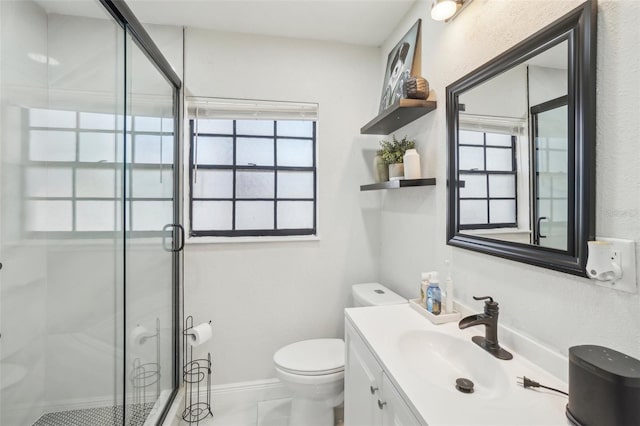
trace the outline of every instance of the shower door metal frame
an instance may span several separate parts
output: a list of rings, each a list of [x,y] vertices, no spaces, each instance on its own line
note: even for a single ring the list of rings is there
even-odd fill
[[[183,134],[181,102],[182,96],[182,84],[181,80],[138,19],[132,11],[123,0],[98,0],[105,8],[145,54],[148,58],[173,87],[174,119],[174,183],[173,187],[174,199],[173,213],[174,221],[172,258],[173,308],[172,346],[173,350],[173,390],[158,420],[157,425],[161,425],[164,421],[170,408],[176,397],[181,381],[180,367],[181,363],[180,354],[181,319],[183,307],[183,296],[181,292],[181,252],[184,245],[184,233],[176,233],[176,226],[182,226],[182,187],[181,183],[182,169],[182,144]],[[126,407],[126,392],[123,392],[123,407]],[[123,375],[124,386],[127,382],[126,368]],[[123,342],[123,353],[126,354],[126,337]],[[125,106],[126,104],[126,87],[125,89]],[[126,325],[126,308],[124,323]],[[123,415],[123,426],[125,421]],[[181,236],[176,238],[176,234]]]

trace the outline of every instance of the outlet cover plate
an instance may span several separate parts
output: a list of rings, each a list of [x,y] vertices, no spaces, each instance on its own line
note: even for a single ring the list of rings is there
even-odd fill
[[[619,258],[619,262],[622,269],[622,278],[612,281],[606,281],[592,280],[595,284],[613,289],[630,293],[637,293],[635,241],[631,240],[611,238],[601,237],[597,237],[596,240],[610,243],[614,252],[616,252]]]

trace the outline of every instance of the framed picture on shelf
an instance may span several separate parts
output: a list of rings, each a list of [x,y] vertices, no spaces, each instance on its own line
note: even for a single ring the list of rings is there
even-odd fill
[[[410,76],[420,76],[420,32],[421,22],[420,18],[391,51],[388,56],[380,105],[379,112],[384,111],[402,98],[406,98],[405,87],[405,82]]]

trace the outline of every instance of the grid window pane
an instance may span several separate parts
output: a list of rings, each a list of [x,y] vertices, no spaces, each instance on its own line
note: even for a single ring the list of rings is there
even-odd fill
[[[162,132],[166,133],[170,133],[173,134],[174,130],[174,122],[173,118],[169,117],[162,117],[161,120],[161,128]]]
[[[488,222],[487,211],[487,200],[460,200],[460,225],[485,224]]]
[[[500,134],[486,133],[486,144],[489,146],[501,146],[508,147],[512,146],[512,136],[507,134]]]
[[[159,135],[136,135],[133,141],[134,151],[134,156],[133,161],[137,163],[160,164],[160,160],[162,156],[162,137]]]
[[[26,169],[26,185],[25,192],[28,197],[72,197],[72,170],[68,168],[38,167],[31,167]]]
[[[273,229],[274,225],[274,201],[238,201],[236,204],[236,229],[241,230]]]
[[[295,230],[314,231],[315,197],[315,125],[313,121],[294,120],[283,122],[268,120],[207,120],[204,128],[216,136],[203,136],[202,120],[192,123],[191,148],[195,154],[191,159],[192,230],[195,236],[289,235]],[[287,138],[274,138],[274,131]],[[276,220],[283,222],[277,226]]]
[[[128,164],[132,162],[133,157],[132,156],[132,146],[130,138],[127,139],[126,154],[126,158],[123,158],[123,155],[125,152],[124,135],[120,133],[117,133],[115,138],[116,146],[116,161],[120,163],[125,162]]]
[[[490,197],[495,198],[516,198],[516,179],[515,175],[504,175],[489,175],[489,187]]]
[[[76,229],[79,231],[114,231],[115,224],[116,208],[115,201],[111,200],[109,201],[77,201],[76,206]]]
[[[274,120],[236,120],[236,135],[246,135],[269,136],[274,136]]]
[[[558,173],[567,173],[568,167],[568,158],[567,151],[548,151],[548,171]]]
[[[194,160],[197,164],[216,165],[233,165],[233,137],[205,137],[199,136],[195,142],[194,153],[195,158]]]
[[[567,151],[568,140],[567,137],[549,137],[548,140],[548,145],[549,149],[551,149],[563,151]]]
[[[172,201],[133,201],[131,204],[132,230],[135,231],[161,231],[166,224],[173,223],[172,205]]]
[[[75,161],[76,155],[76,136],[75,132],[65,131],[48,131],[30,130],[29,151],[29,159],[33,161]]]
[[[465,187],[460,189],[460,224],[467,228],[482,227],[489,225],[516,225],[516,181],[514,135],[493,133],[486,133],[475,131],[460,131],[460,144],[475,145],[479,146],[459,146],[459,167],[460,171],[469,170],[486,171],[481,174],[461,173],[459,179],[465,182]],[[469,200],[469,198],[479,198],[476,200]]]
[[[484,170],[484,148],[480,147],[464,147],[460,146],[459,149],[459,170]]]
[[[232,215],[233,203],[230,201],[194,201],[192,214],[193,216],[193,221],[192,226],[194,230],[227,230],[232,228]]]
[[[197,124],[197,129],[198,133],[219,134],[233,134],[233,120],[207,119],[198,119]]]
[[[538,177],[538,189],[537,187],[538,193],[538,197],[543,198],[550,198],[552,195],[552,190],[553,184],[552,186],[553,179],[552,175],[544,173],[540,173]]]
[[[557,175],[553,177],[552,194],[554,198],[568,198],[568,177],[565,173],[565,175]]]
[[[539,199],[537,203],[536,202],[536,206],[538,210],[538,217],[545,217],[549,218],[552,217],[551,200],[547,199]]]
[[[278,139],[277,144],[277,164],[280,166],[291,166],[308,167],[313,166],[313,140],[295,139]]]
[[[164,169],[166,170],[131,170],[132,197],[137,198],[171,198],[173,194],[173,171]]]
[[[274,165],[274,140],[266,138],[237,138],[236,143],[236,165],[255,165],[270,166]]]
[[[72,231],[72,222],[73,214],[71,201],[45,200],[31,200],[26,202],[25,206],[26,210],[26,228],[28,231],[41,232]]]
[[[274,198],[274,173],[269,171],[264,172],[262,171],[236,171],[236,198]]]
[[[90,113],[84,112],[79,113],[79,128],[84,129],[109,130],[116,130],[116,116],[112,114]]]
[[[113,133],[94,133],[82,132],[79,136],[79,161],[84,162],[114,162],[116,154],[115,146],[116,142],[116,135]]]
[[[459,144],[468,145],[484,145],[484,133],[480,132],[473,131],[459,130]]]
[[[34,127],[69,128],[76,128],[76,112],[74,111],[53,110],[43,109],[29,109],[29,126]]]
[[[490,223],[494,224],[499,223],[515,223],[516,219],[516,204],[515,200],[490,200],[489,204],[490,212]]]
[[[487,198],[487,176],[484,174],[460,174],[460,180],[465,182],[464,187],[459,189],[459,193],[461,198]]]
[[[486,148],[486,164],[487,170],[496,171],[513,171],[513,155],[511,149],[491,148]]]
[[[313,228],[314,216],[314,203],[306,201],[281,201],[277,203],[277,215],[278,229],[308,229]]]
[[[137,132],[162,132],[162,117],[155,117],[135,116],[134,119],[134,130]]]
[[[105,197],[114,198],[116,189],[115,170],[111,169],[78,169],[76,172],[76,197]]]
[[[553,210],[552,215],[552,221],[557,222],[567,222],[568,218],[568,206],[566,200],[553,200],[552,203]]]
[[[305,198],[312,199],[314,196],[314,176],[313,172],[278,172],[278,188],[277,192],[279,198]]]
[[[233,172],[228,170],[208,170],[202,169],[194,173],[194,181],[192,184],[194,198],[233,198]]]
[[[313,136],[313,121],[303,121],[283,120],[277,122],[277,136],[304,137],[309,137],[309,138]]]
[[[539,172],[549,172],[548,152],[545,150],[539,149],[536,151],[537,161],[537,168]]]

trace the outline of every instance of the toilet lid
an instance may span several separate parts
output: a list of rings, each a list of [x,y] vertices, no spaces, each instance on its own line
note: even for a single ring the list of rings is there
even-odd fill
[[[274,362],[278,368],[294,374],[305,375],[321,375],[339,372],[344,370],[344,341],[341,339],[313,339],[298,342],[285,346],[276,352],[274,356]]]

